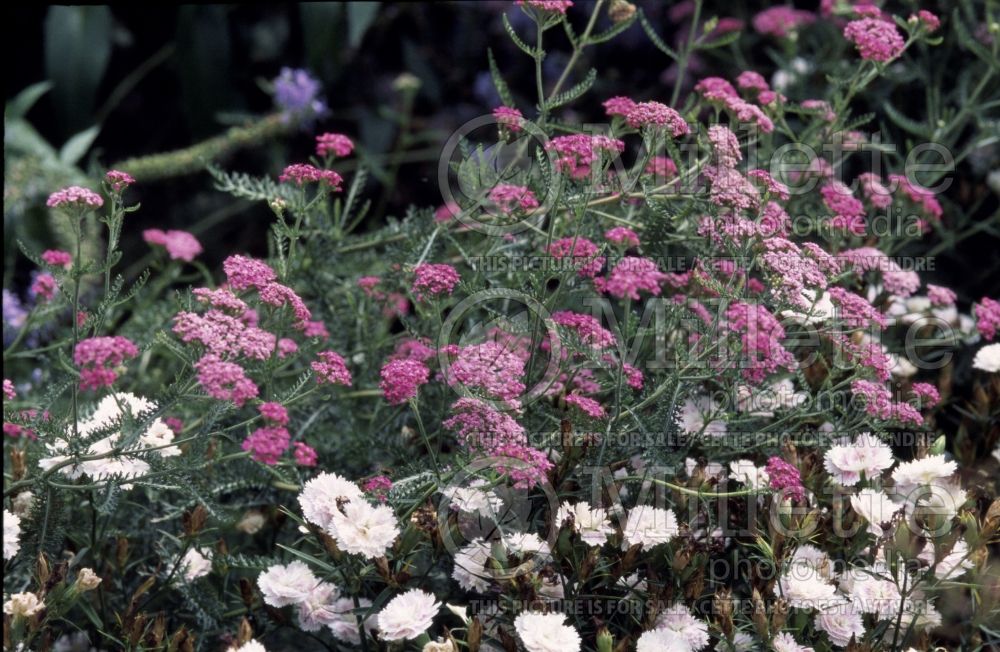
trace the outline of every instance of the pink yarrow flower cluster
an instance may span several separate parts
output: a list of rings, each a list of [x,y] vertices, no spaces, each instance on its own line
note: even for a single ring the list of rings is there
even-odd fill
[[[607,415],[604,407],[597,401],[591,398],[575,394],[570,394],[564,397],[566,404],[575,407],[592,418],[597,419],[603,419]]]
[[[17,395],[15,389],[13,382],[11,380],[4,378],[3,381],[3,394],[6,399],[11,400],[15,399]]]
[[[602,135],[573,134],[553,138],[546,144],[545,149],[554,155],[554,165],[557,171],[568,175],[574,179],[581,179],[589,177],[595,166],[603,159],[611,160],[619,154],[624,151],[624,141]]]
[[[517,406],[517,401],[526,388],[521,379],[525,372],[525,359],[498,342],[488,341],[484,343],[446,350],[454,355],[454,360],[447,365],[445,376],[447,382],[450,386],[461,385],[468,389],[480,389],[487,397],[498,399]]]
[[[639,292],[644,291],[654,296],[659,296],[661,290],[660,285],[668,276],[658,270],[655,261],[642,257],[623,257],[612,270],[607,278],[594,278],[595,288],[599,291],[622,299],[626,297],[637,302],[640,298]]]
[[[315,373],[318,384],[337,384],[350,386],[352,382],[352,377],[342,356],[334,351],[322,351],[317,354],[318,360],[311,363],[311,367]]]
[[[988,341],[992,341],[1000,330],[1000,301],[995,300],[984,296],[979,303],[975,304],[973,308],[976,319],[976,323],[977,329],[984,339]]]
[[[378,501],[383,503],[387,500],[389,491],[393,488],[393,482],[389,477],[384,475],[379,475],[371,478],[363,482],[361,487],[364,492],[372,496]]]
[[[875,18],[868,17],[849,22],[844,29],[844,37],[853,43],[863,59],[884,63],[898,57],[903,51],[905,44],[902,36],[895,25],[891,22]]]
[[[307,183],[321,183],[327,185],[335,191],[339,191],[343,180],[340,174],[332,170],[323,170],[309,164],[294,164],[285,167],[282,173],[279,177],[279,181],[283,183],[292,182],[301,187]]]
[[[68,269],[72,264],[72,256],[67,252],[60,250],[46,250],[41,255],[42,260],[49,265],[56,267],[63,267]]]
[[[324,157],[328,156],[343,157],[349,156],[353,151],[355,146],[351,138],[343,134],[335,133],[324,133],[316,136],[316,152],[318,156]]]
[[[572,0],[517,0],[516,4],[519,6],[527,6],[533,8],[555,13],[565,14],[568,8],[574,5]]]
[[[771,133],[774,129],[773,121],[766,115],[760,107],[741,98],[734,87],[726,80],[716,77],[710,77],[701,79],[694,87],[695,91],[701,94],[706,100],[723,106],[740,122],[754,122],[763,133]]]
[[[31,295],[45,301],[50,301],[55,295],[58,289],[57,281],[53,275],[46,272],[42,272],[35,275],[29,290]]]
[[[423,263],[414,267],[414,279],[411,289],[415,298],[419,301],[423,301],[426,296],[450,295],[462,278],[454,267],[447,264]]]
[[[802,502],[805,497],[805,490],[803,486],[799,469],[779,457],[774,456],[769,459],[765,469],[768,475],[770,488],[782,491],[789,497],[796,501]]]
[[[932,284],[927,284],[927,294],[932,306],[939,307],[948,307],[954,305],[957,299],[956,293],[949,288]]]
[[[610,229],[603,234],[607,241],[620,246],[629,246],[636,247],[640,245],[640,241],[638,235],[632,230],[626,227],[618,226]]]
[[[515,108],[504,106],[500,106],[493,109],[492,114],[499,125],[511,133],[517,133],[523,130],[523,116],[519,110]]]
[[[456,432],[460,442],[473,455],[499,458],[494,460],[494,466],[498,472],[509,476],[517,488],[530,488],[544,481],[548,472],[553,466],[544,453],[529,446],[524,429],[513,418],[494,409],[484,402],[474,398],[461,398],[451,407],[453,415],[442,422],[443,426]]]
[[[290,434],[286,428],[281,426],[265,426],[256,429],[243,441],[241,446],[244,451],[252,452],[253,459],[264,464],[271,465],[277,464],[284,453],[288,450],[290,443]]]
[[[387,401],[393,405],[399,405],[417,396],[419,387],[429,382],[430,372],[428,367],[418,360],[409,358],[389,360],[383,367],[380,373],[381,379],[380,386]]]
[[[551,314],[552,321],[559,325],[572,329],[577,335],[581,341],[596,349],[603,349],[613,345],[615,341],[614,335],[600,324],[599,320],[592,315],[585,314],[568,311],[559,311]]]
[[[597,255],[600,249],[597,245],[588,239],[581,237],[567,237],[552,242],[548,249],[548,253],[557,260],[561,260],[565,258],[571,259],[573,267],[577,268],[578,275],[585,278],[592,278],[599,274],[605,262],[605,257]]]
[[[125,360],[138,356],[138,349],[132,341],[122,336],[100,336],[82,340],[77,343],[74,352],[74,364],[80,368],[80,389],[96,389],[113,385],[119,374],[115,368],[123,364]]]
[[[52,193],[48,198],[46,204],[49,208],[81,208],[85,207],[94,208],[100,208],[104,203],[103,197],[89,189],[77,186],[71,186]]]
[[[158,229],[148,229],[143,232],[143,238],[148,244],[164,246],[171,259],[190,262],[203,251],[202,245],[192,234],[179,230],[171,230],[165,231]]]
[[[529,212],[539,207],[539,203],[534,193],[529,188],[512,184],[498,184],[491,189],[488,198],[504,214],[508,215],[517,212]]]
[[[907,403],[894,401],[891,392],[885,385],[867,380],[856,380],[851,383],[852,396],[859,398],[864,405],[865,412],[879,419],[887,421],[893,420],[918,426],[923,425],[923,418],[915,408]]]
[[[105,179],[114,192],[120,192],[130,185],[135,183],[135,179],[129,174],[125,172],[117,170],[109,170],[105,175]]]
[[[227,258],[223,263],[223,269],[227,277],[230,286],[233,290],[238,291],[252,289],[259,289],[276,280],[277,276],[273,269],[264,262],[249,257],[234,255]]]
[[[785,336],[784,329],[778,320],[762,305],[734,302],[726,311],[727,327],[730,331],[739,335],[743,352],[743,358],[740,362],[741,373],[746,380],[756,384],[761,383],[767,376],[781,368],[795,369],[795,358],[780,342]]]
[[[628,125],[635,128],[652,127],[665,128],[675,139],[690,133],[690,128],[679,112],[657,101],[636,103],[625,115],[625,120]]]
[[[219,400],[232,401],[237,407],[241,407],[245,402],[256,397],[259,391],[257,386],[251,379],[247,377],[244,369],[239,364],[222,360],[219,356],[213,353],[206,353],[195,365],[199,382],[205,390],[208,395]]]
[[[766,9],[756,14],[752,20],[753,27],[759,33],[780,38],[786,37],[803,26],[811,24],[815,21],[815,14],[808,11],[796,9],[790,6],[779,6]]]
[[[835,230],[846,231],[855,235],[862,235],[866,232],[865,215],[865,210],[861,201],[853,197],[850,189],[840,181],[832,181],[820,188],[820,193],[826,206],[833,214],[828,220],[828,224]]]
[[[285,406],[276,402],[265,402],[258,406],[258,410],[264,420],[273,425],[280,426],[286,426],[289,422],[289,415]]]
[[[317,466],[318,460],[318,455],[315,449],[303,442],[294,442],[293,447],[293,455],[297,464],[304,467],[313,467]]]

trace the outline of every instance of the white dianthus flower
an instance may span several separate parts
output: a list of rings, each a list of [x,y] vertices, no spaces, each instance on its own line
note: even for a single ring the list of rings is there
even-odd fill
[[[754,637],[744,632],[738,631],[734,633],[732,642],[722,639],[716,647],[716,652],[752,652],[755,648]]]
[[[896,616],[901,603],[901,596],[895,583],[870,572],[856,572],[850,587],[850,599],[853,605],[860,611],[866,613],[877,614],[879,619],[890,619]]]
[[[340,511],[340,505],[346,501],[363,501],[363,492],[356,484],[335,473],[322,473],[305,484],[298,498],[304,516],[306,520],[323,529],[329,531],[334,518],[342,515]]]
[[[677,633],[669,630],[655,629],[643,633],[638,639],[636,652],[692,652],[692,648],[686,639]]]
[[[20,518],[4,508],[3,513],[3,557],[5,561],[14,557],[17,553],[20,546],[19,539],[21,531],[20,526]]]
[[[891,448],[872,434],[866,432],[861,434],[852,442],[845,439],[829,449],[824,456],[824,465],[835,481],[844,486],[853,486],[861,480],[862,473],[867,480],[879,477],[881,472],[891,467],[894,463]]]
[[[238,647],[230,647],[227,652],[267,652],[266,648],[258,641],[252,639]]]
[[[630,512],[624,529],[625,545],[629,546],[639,544],[646,546],[654,546],[668,541],[679,533],[679,529],[676,517],[670,509],[661,509],[646,505],[634,507]]]
[[[814,570],[825,580],[831,579],[833,575],[832,570],[832,564],[829,556],[823,551],[815,546],[808,544],[802,544],[795,549],[789,561],[789,566],[801,565],[805,567],[804,573],[808,574]]]
[[[948,553],[939,559],[934,567],[935,576],[939,579],[956,579],[970,569],[974,567],[974,563],[968,558],[969,551],[968,544],[960,538],[952,547]],[[929,565],[935,565],[935,549],[933,541],[928,540],[917,557]]]
[[[36,614],[45,608],[45,603],[34,593],[28,592],[12,594],[8,600],[3,604],[3,613],[17,617],[30,617]]]
[[[581,639],[579,633],[571,626],[565,624],[563,615],[554,613],[547,614],[531,612],[523,612],[516,617],[514,624],[515,629],[527,652],[579,652],[581,645]]]
[[[266,604],[278,608],[304,601],[309,594],[320,582],[304,562],[296,560],[286,565],[278,565],[270,567],[258,577],[257,583]]]
[[[392,545],[400,532],[399,524],[391,507],[385,505],[373,506],[363,500],[355,500],[344,504],[342,515],[334,518],[329,527],[340,549],[351,554],[359,554],[367,558],[381,558]]]
[[[212,569],[212,564],[208,556],[204,555],[201,550],[194,548],[190,548],[180,562],[184,577],[187,582],[191,582],[210,573]]]
[[[868,522],[868,532],[878,537],[884,536],[883,525],[890,522],[895,514],[902,510],[903,506],[892,501],[884,492],[867,488],[862,490],[856,495],[851,496],[850,503],[856,513]]]
[[[337,609],[337,603],[340,596],[339,588],[328,582],[319,582],[306,596],[302,601],[297,603],[297,610],[300,628],[305,631],[312,632],[317,631],[324,626],[331,626],[339,620],[341,616]]]
[[[720,437],[726,434],[726,422],[711,417],[719,412],[719,405],[713,400],[706,396],[697,396],[686,399],[681,408],[680,419],[680,428],[682,432],[691,435],[698,435],[702,434],[715,437]]]
[[[541,557],[547,557],[552,553],[548,542],[540,538],[537,534],[531,533],[510,532],[504,534],[502,538],[504,546],[508,551],[522,558],[537,555]]]
[[[661,630],[669,630],[679,635],[687,641],[693,651],[702,650],[709,642],[708,627],[706,623],[694,617],[686,606],[681,603],[677,603],[662,612],[656,619],[655,628]]]
[[[465,514],[477,514],[481,517],[495,521],[503,508],[503,501],[492,489],[488,488],[488,483],[482,479],[475,479],[467,487],[455,486],[442,489],[441,493],[448,499],[450,508]]]
[[[454,555],[454,566],[452,576],[463,589],[483,593],[487,591],[490,585],[490,574],[486,567],[491,555],[491,548],[489,543],[477,538],[467,544]]]
[[[827,633],[832,643],[839,647],[846,647],[854,636],[855,641],[861,641],[865,633],[865,629],[861,614],[850,605],[821,612],[815,617],[815,624],[816,628]]]
[[[745,459],[738,459],[729,463],[730,473],[733,480],[740,482],[755,490],[760,490],[767,489],[769,485],[769,475],[764,467],[759,467],[752,461]]]
[[[434,618],[441,607],[441,603],[437,602],[434,595],[418,589],[412,589],[395,597],[379,612],[377,622],[381,638],[387,641],[410,640],[415,639],[425,632],[432,624]]]
[[[592,509],[589,503],[581,501],[574,505],[564,501],[558,511],[556,520],[558,525],[562,525],[567,519],[572,519],[573,528],[580,536],[581,540],[589,546],[599,546],[604,544],[609,536],[613,531],[605,510],[601,508]]]
[[[337,617],[327,625],[334,637],[339,640],[356,646],[361,642],[358,618],[354,613],[355,607],[353,598],[342,597],[333,603],[333,610]],[[364,619],[364,626],[366,631],[371,632],[375,629],[377,615],[373,614]],[[364,598],[358,598],[358,610],[367,611],[373,604],[371,600]]]
[[[824,609],[834,607],[844,603],[844,598],[837,593],[836,587],[829,583],[821,570],[805,563],[792,563],[779,579],[778,583],[782,596],[793,607],[804,609]]]
[[[893,473],[892,477],[896,485],[896,492],[904,494],[917,487],[923,485],[935,484],[937,480],[949,477],[957,471],[957,464],[953,461],[947,461],[943,455],[933,455],[920,459],[900,464]]]
[[[1000,342],[984,346],[976,352],[973,362],[973,368],[989,373],[997,373],[1000,369]]]
[[[772,642],[772,646],[775,652],[814,652],[814,648],[801,645],[797,643],[791,634],[787,632],[783,632],[776,635]]]

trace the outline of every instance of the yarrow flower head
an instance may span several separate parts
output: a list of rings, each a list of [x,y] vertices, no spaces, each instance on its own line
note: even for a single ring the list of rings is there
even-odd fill
[[[623,151],[625,146],[623,141],[603,135],[572,134],[553,138],[545,146],[546,151],[553,153],[555,157],[553,161],[556,171],[569,175],[572,179],[582,179],[590,176],[595,166],[603,160],[610,160]]]
[[[547,252],[558,261],[568,257],[581,277],[592,278],[599,274],[605,262],[605,257],[596,255],[601,251],[596,244],[584,237],[568,237],[551,242]]]
[[[854,44],[862,58],[882,63],[887,62],[899,56],[904,48],[904,41],[895,25],[891,22],[869,17],[849,22],[844,30],[844,36]]]
[[[411,290],[418,301],[422,301],[425,296],[451,295],[455,287],[461,279],[459,274],[455,268],[446,264],[423,263],[414,267],[414,279]]]
[[[548,12],[561,14],[565,14],[568,8],[574,5],[572,0],[517,0],[516,4],[519,6],[526,6]]]
[[[539,207],[539,203],[534,193],[528,187],[505,183],[498,184],[492,188],[488,196],[490,201],[506,216],[516,212],[529,212]]]
[[[789,36],[805,25],[809,25],[815,21],[815,14],[808,11],[796,9],[790,6],[776,6],[764,10],[756,14],[752,21],[754,29],[759,33],[780,38]]]
[[[979,303],[973,305],[973,309],[976,319],[976,328],[985,340],[992,341],[1000,330],[1000,301],[995,300],[984,296]]]
[[[294,442],[293,447],[293,456],[297,464],[304,467],[315,467],[318,462],[318,455],[317,451],[307,444],[303,442]]]
[[[799,470],[779,457],[770,457],[766,467],[771,488],[781,491],[785,491],[789,497],[801,502],[806,497]]]
[[[690,128],[682,116],[672,108],[658,102],[651,101],[638,103],[625,114],[626,123],[634,128],[649,127],[656,127],[665,128],[675,139],[690,133]]]
[[[40,300],[49,301],[54,297],[58,289],[58,286],[55,277],[46,272],[35,274],[31,285],[29,289],[29,295]]]
[[[69,268],[72,264],[72,256],[67,252],[60,250],[47,250],[41,254],[41,259],[46,263],[55,267],[60,267]]]
[[[88,189],[77,186],[72,186],[60,190],[51,194],[47,200],[46,205],[51,208],[99,208],[103,206],[104,202],[103,198],[98,194]]]
[[[198,380],[208,395],[219,400],[231,401],[239,407],[249,400],[256,397],[259,391],[257,386],[246,374],[244,369],[238,364],[220,359],[216,354],[207,353],[195,364]]]
[[[567,404],[575,407],[592,418],[597,419],[604,419],[607,415],[605,408],[597,401],[591,398],[575,394],[568,394],[564,399]]]
[[[139,350],[132,341],[122,336],[102,336],[85,339],[78,342],[74,351],[74,362],[80,369],[80,385],[82,389],[94,389],[112,385],[119,375],[115,368],[121,366],[125,360],[137,357]]]
[[[640,245],[640,241],[638,235],[632,230],[626,227],[618,226],[610,229],[604,233],[605,239],[614,244],[621,246],[632,247],[636,247]]]
[[[420,386],[428,382],[430,373],[429,369],[420,361],[413,359],[399,359],[390,361],[384,365],[380,373],[381,377],[380,386],[387,401],[393,405],[397,405],[417,396],[417,392]]]
[[[245,451],[252,452],[253,460],[269,465],[277,464],[280,458],[289,447],[291,436],[286,428],[279,426],[266,426],[254,430],[243,442],[241,447]]]
[[[601,292],[620,298],[628,298],[635,301],[640,300],[639,291],[644,291],[654,296],[659,296],[661,290],[660,285],[668,276],[657,269],[656,262],[650,259],[641,257],[623,257],[613,269],[607,279],[603,278],[595,278],[594,283],[596,288]]]
[[[105,180],[114,192],[120,192],[130,185],[135,183],[135,179],[129,174],[125,172],[117,170],[109,170],[105,175]]]
[[[602,103],[607,115],[612,117],[615,116],[626,116],[631,110],[635,108],[636,104],[632,99],[622,96],[618,96],[609,99]]]
[[[317,354],[318,360],[311,363],[311,367],[315,373],[318,384],[338,384],[350,386],[352,382],[352,377],[342,356],[334,351],[322,351]]]
[[[279,177],[279,181],[283,183],[292,182],[301,187],[307,183],[319,183],[327,185],[335,191],[339,191],[343,180],[340,174],[332,170],[322,170],[310,164],[293,164],[284,168],[283,172]]]
[[[324,133],[316,136],[316,152],[318,156],[324,157],[331,155],[338,157],[345,157],[350,155],[353,151],[355,146],[352,140],[347,135],[336,133]]]
[[[202,245],[193,235],[185,231],[173,230],[164,231],[159,229],[148,229],[143,232],[143,238],[147,243],[164,247],[171,259],[190,262],[203,251]]]
[[[223,268],[230,286],[233,290],[240,291],[252,288],[259,289],[276,280],[277,276],[273,269],[264,262],[248,257],[237,255],[229,257],[223,261]]]
[[[501,127],[511,133],[517,133],[523,130],[523,116],[519,110],[515,108],[504,106],[500,106],[493,109],[492,113],[494,118]]]

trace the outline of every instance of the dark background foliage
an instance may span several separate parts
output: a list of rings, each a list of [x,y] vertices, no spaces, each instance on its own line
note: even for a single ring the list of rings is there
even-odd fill
[[[286,164],[309,156],[316,131],[341,131],[359,142],[359,159],[376,169],[366,189],[375,202],[366,227],[375,228],[389,215],[402,216],[409,205],[436,206],[441,203],[436,170],[441,145],[458,125],[500,104],[488,72],[485,46],[491,46],[523,112],[531,117],[535,90],[532,63],[505,36],[500,18],[505,11],[515,26],[524,28],[525,18],[510,1],[479,2],[254,4],[248,5],[130,5],[63,7],[28,4],[5,7],[6,98],[43,79],[54,85],[26,116],[43,138],[56,146],[95,124],[101,129],[80,167],[97,172],[125,158],[184,147],[273,109],[266,85],[285,66],[306,67],[321,79],[331,115],[294,137],[243,151],[221,163],[227,168],[274,175]],[[236,204],[213,190],[209,175],[199,174],[144,184],[134,191],[143,205],[126,232],[125,246],[145,247],[139,239],[142,228],[182,228],[226,247],[207,247],[205,261],[211,265],[235,250],[264,254],[270,216],[265,207]],[[578,119],[601,120],[600,100],[621,93],[648,100],[668,97],[676,71],[635,24],[616,40],[588,50],[574,72],[581,76],[591,65],[599,71],[599,82],[573,109]],[[742,70],[755,69],[768,76],[795,53],[750,29],[751,16],[769,3],[709,2],[703,16],[734,16],[748,24],[739,44],[720,49],[692,63],[688,82],[710,74],[732,78]],[[995,257],[996,239],[975,236],[941,250],[934,281],[957,286],[963,305],[995,289],[997,268],[981,264]],[[984,185],[985,174],[997,160],[996,146],[963,160],[945,197],[946,221],[959,210],[978,220],[996,218],[996,202]],[[886,101],[915,121],[922,121],[923,80],[902,77],[878,83],[854,104],[854,113],[877,112],[877,121],[865,128],[889,127],[884,139],[906,150],[905,133],[884,120]],[[792,100],[821,96],[826,80],[822,65],[839,58],[852,65],[834,25],[816,25],[801,49],[818,53],[819,68],[799,82]],[[688,30],[682,3],[638,2],[667,43],[676,43]],[[5,232],[45,247],[53,237],[38,225],[39,212],[16,215],[5,209]],[[953,73],[967,63],[968,54],[946,44],[935,51],[935,74],[947,93],[961,82]],[[421,80],[404,144],[401,140],[402,99],[392,82],[407,71]],[[551,31],[545,64],[554,77],[566,62],[566,48],[558,48],[559,29]],[[580,22],[593,2],[579,0],[571,13]],[[952,4],[921,3],[947,17]],[[913,6],[887,7],[904,16]],[[598,29],[610,23],[602,14]],[[39,197],[55,188],[38,188]]]

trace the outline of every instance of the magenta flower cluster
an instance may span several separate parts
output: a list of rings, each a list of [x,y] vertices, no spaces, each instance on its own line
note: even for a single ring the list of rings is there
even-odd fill
[[[121,366],[126,360],[136,357],[139,352],[135,344],[130,340],[122,336],[98,336],[79,341],[75,347],[73,359],[76,366],[80,368],[80,389],[96,389],[113,385],[118,376],[117,367]]]

